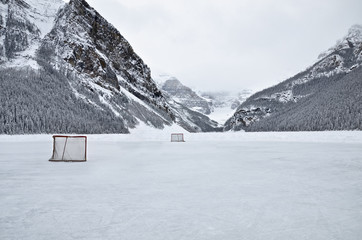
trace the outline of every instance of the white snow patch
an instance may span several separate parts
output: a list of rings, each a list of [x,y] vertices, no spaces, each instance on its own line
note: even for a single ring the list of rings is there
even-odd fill
[[[102,103],[108,107],[117,117],[121,117],[119,112],[114,109],[114,108],[110,103],[110,102],[105,99],[106,98],[100,95],[98,95],[101,102]]]
[[[319,63],[311,69],[309,74],[305,76],[294,81],[293,82],[291,87],[293,87],[296,85],[300,85],[308,82],[316,78],[325,77],[330,77],[336,74],[343,73],[347,73],[351,71],[351,70],[345,67],[344,66],[344,59],[340,56],[335,54],[325,59]],[[331,71],[330,68],[334,68]]]
[[[232,110],[229,105],[226,105],[226,106],[214,108],[213,112],[212,112],[207,116],[211,119],[214,120],[219,123],[220,126],[224,124],[228,119],[232,117],[235,111],[236,110]]]
[[[22,68],[26,66],[30,67],[36,70],[38,70],[40,67],[36,60],[35,61],[36,52],[40,45],[40,42],[36,41],[34,41],[27,49],[21,52],[17,53],[17,56],[13,59],[8,59],[8,61],[1,67],[8,68]]]
[[[40,37],[42,38],[47,34],[50,32],[54,25],[54,21],[57,13],[59,9],[65,5],[65,2],[62,0],[25,0],[31,7],[31,13],[29,14],[30,18],[29,20],[35,24],[37,26],[41,33]]]
[[[294,101],[294,97],[292,91],[293,90],[288,90],[281,92],[272,94],[270,98],[273,99],[274,99],[280,102],[284,103],[292,101]]]

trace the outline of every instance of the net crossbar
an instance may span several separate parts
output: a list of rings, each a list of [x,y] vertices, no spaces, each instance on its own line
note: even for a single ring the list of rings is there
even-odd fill
[[[172,133],[171,136],[171,142],[185,142],[184,139],[184,135],[181,133]]]
[[[48,161],[55,161],[76,162],[82,162],[87,160],[87,137],[85,136],[66,136],[57,135],[53,136],[53,154],[50,160]]]

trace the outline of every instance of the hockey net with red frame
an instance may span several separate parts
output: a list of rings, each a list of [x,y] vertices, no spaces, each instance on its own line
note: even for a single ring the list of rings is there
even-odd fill
[[[48,161],[53,161],[78,162],[82,162],[87,161],[87,137],[85,136],[70,136],[58,135],[54,135],[53,138],[53,153],[51,159]]]

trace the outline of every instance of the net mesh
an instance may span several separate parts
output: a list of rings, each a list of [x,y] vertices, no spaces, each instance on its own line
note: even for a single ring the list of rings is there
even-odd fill
[[[51,160],[60,161],[86,161],[86,138],[84,137],[54,137],[54,146],[53,155],[51,159]]]
[[[174,142],[183,142],[184,140],[183,134],[171,134],[171,141]]]

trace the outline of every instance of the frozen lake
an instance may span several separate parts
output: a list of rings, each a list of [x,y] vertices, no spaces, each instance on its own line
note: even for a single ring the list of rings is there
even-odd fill
[[[185,134],[186,143],[169,143],[169,132],[145,131],[140,130],[130,135],[94,135],[88,137],[88,163],[53,163],[48,161],[51,155],[52,139],[50,135],[23,136],[0,136],[0,240],[24,239],[45,240],[87,239],[158,240],[186,239],[249,240],[259,239],[294,240],[304,239],[323,240],[339,239],[348,240],[360,240],[362,236],[362,132],[271,133],[245,133]]]

